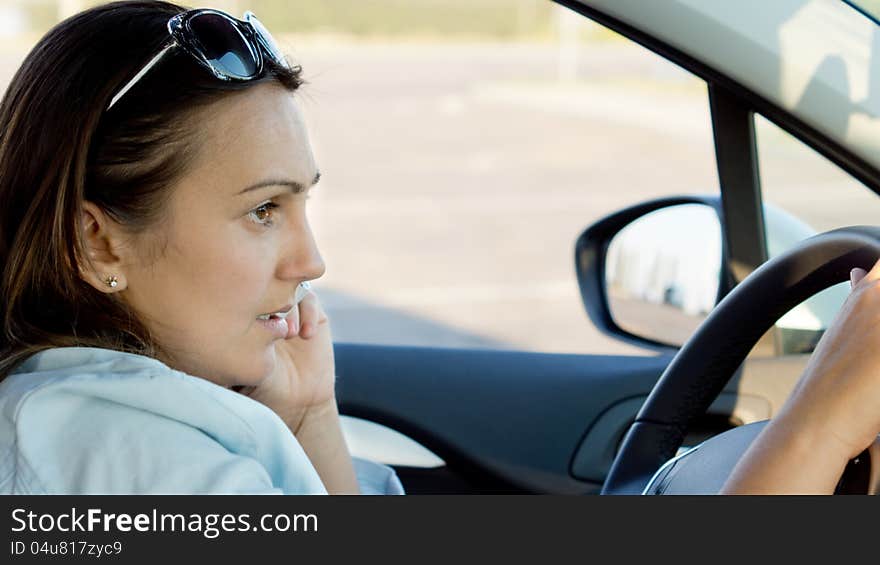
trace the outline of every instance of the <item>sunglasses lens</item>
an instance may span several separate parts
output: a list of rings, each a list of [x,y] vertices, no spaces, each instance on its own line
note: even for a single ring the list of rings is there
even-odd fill
[[[289,66],[281,50],[268,30],[252,12],[245,13],[245,20],[253,25],[258,39],[263,46],[272,56],[276,63],[284,67],[289,67]]]
[[[243,79],[250,78],[257,74],[257,65],[256,56],[239,30],[230,20],[217,14],[206,13],[194,16],[190,21],[190,27],[201,46],[201,51],[214,68],[231,77]]]

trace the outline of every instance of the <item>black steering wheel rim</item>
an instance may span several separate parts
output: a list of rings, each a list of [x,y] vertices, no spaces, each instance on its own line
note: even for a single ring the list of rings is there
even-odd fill
[[[764,263],[733,289],[715,308],[680,350],[660,377],[626,434],[604,484],[602,494],[641,494],[657,470],[679,450],[692,422],[706,411],[760,338],[788,311],[815,294],[835,284],[848,281],[850,269],[857,267],[869,270],[880,258],[880,227],[854,226],[831,231],[813,236],[784,254]]]

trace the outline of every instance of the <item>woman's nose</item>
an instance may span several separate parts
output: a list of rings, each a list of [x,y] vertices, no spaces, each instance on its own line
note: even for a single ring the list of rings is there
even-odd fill
[[[287,249],[279,266],[278,277],[285,280],[313,280],[319,278],[325,273],[326,269],[324,262],[312,232],[306,221],[302,229],[294,231],[287,245]]]

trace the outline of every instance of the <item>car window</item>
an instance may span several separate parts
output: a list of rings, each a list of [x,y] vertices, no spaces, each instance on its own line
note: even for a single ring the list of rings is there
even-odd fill
[[[317,285],[328,307],[337,341],[448,347],[479,347],[577,353],[628,353],[644,351],[600,333],[585,314],[574,271],[574,243],[583,229],[603,216],[644,200],[677,194],[719,194],[706,84],[662,58],[552,3],[535,3],[535,13],[548,18],[553,26],[545,36],[495,38],[478,42],[425,40],[402,45],[387,42],[303,44],[296,50],[310,81],[304,101],[315,137],[323,179],[312,199],[313,225],[327,265],[326,275]]]
[[[769,257],[777,256],[814,234],[846,226],[867,224],[874,225],[880,221],[880,197],[860,182],[800,141],[760,115],[755,115],[756,131]],[[783,353],[807,352],[812,350],[822,331],[828,327],[848,293],[848,282],[830,288],[795,308],[783,317],[778,324],[783,345]]]

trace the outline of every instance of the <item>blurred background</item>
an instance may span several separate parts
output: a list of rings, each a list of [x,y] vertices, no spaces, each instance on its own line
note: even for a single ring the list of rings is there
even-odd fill
[[[678,194],[719,194],[705,83],[656,55],[546,0],[230,0],[195,4],[223,9],[237,15],[252,9],[280,41],[289,56],[302,65],[309,84],[300,93],[323,177],[308,206],[328,272],[316,285],[329,313],[338,341],[446,347],[483,347],[569,353],[639,353],[639,348],[606,337],[594,329],[583,308],[574,272],[574,242],[584,228],[607,214],[647,199]],[[824,159],[759,116],[757,126],[763,188],[766,199],[817,230],[862,223],[878,223],[880,200]],[[99,2],[81,0],[0,0],[0,92],[34,43],[57,21]]]

